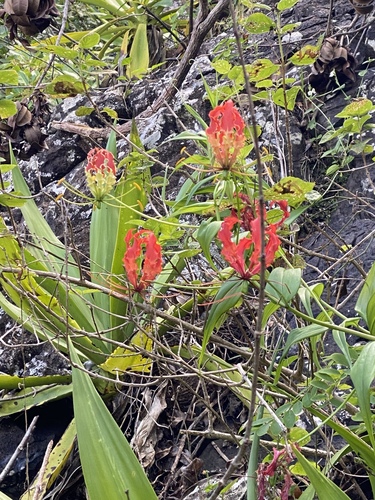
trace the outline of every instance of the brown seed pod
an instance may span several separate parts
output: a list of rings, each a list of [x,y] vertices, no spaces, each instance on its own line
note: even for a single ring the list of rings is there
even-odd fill
[[[365,15],[371,13],[374,7],[374,0],[349,0],[354,7],[356,12],[361,15]]]
[[[7,13],[9,14],[13,14],[17,16],[22,16],[26,14],[28,9],[28,0],[5,0],[4,4],[4,8]]]
[[[342,83],[346,80],[355,81],[356,77],[354,71],[356,63],[355,59],[346,47],[342,46],[334,37],[328,37],[323,42],[318,56],[311,69],[311,73],[309,77],[309,84],[319,92],[324,91],[329,81],[329,76],[332,70],[335,70],[337,77]]]

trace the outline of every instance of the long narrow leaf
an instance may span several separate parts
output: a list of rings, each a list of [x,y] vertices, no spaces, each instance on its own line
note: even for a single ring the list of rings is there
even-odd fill
[[[361,291],[355,306],[355,310],[368,324],[367,311],[368,304],[370,300],[375,294],[375,261],[368,274]]]
[[[156,500],[157,497],[143,469],[139,463],[125,437],[97,392],[88,374],[76,367],[72,367],[73,383],[73,400],[77,431],[79,452],[86,486],[91,500],[101,500],[105,499],[122,500],[127,497],[132,500]],[[71,358],[76,366],[81,366],[78,355],[69,340]]]
[[[319,500],[335,499],[336,500],[350,500],[350,498],[334,483],[328,478],[318,469],[305,458],[299,451],[296,447],[292,445],[293,451],[297,458],[297,459],[303,467],[310,480],[313,485],[318,496]]]
[[[356,392],[360,409],[370,440],[372,446],[375,450],[375,440],[373,428],[373,414],[370,401],[370,388],[375,376],[375,342],[369,342],[363,349],[359,357],[353,366],[351,372],[351,376]]]

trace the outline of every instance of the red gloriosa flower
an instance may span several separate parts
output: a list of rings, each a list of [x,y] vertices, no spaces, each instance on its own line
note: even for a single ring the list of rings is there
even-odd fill
[[[95,148],[90,150],[87,156],[88,162],[85,168],[86,177],[88,186],[95,199],[100,202],[104,197],[107,194],[111,191],[116,182],[116,168],[113,154],[108,150],[100,148]]]
[[[130,228],[125,237],[126,249],[123,260],[123,264],[129,281],[136,292],[141,292],[149,285],[162,270],[162,264],[161,247],[152,231],[146,230],[142,230],[136,231]]]
[[[233,104],[232,100],[229,100],[224,103],[215,107],[209,114],[210,120],[210,125],[206,130],[208,141],[212,148],[215,156],[218,162],[224,170],[229,170],[234,163],[240,151],[243,147],[245,143],[245,137],[244,132],[245,124],[241,116]]]
[[[100,172],[105,173],[110,170],[114,174],[116,174],[116,169],[114,161],[114,157],[112,153],[108,150],[97,147],[91,150],[90,150],[87,156],[88,163],[85,170],[90,172],[92,174]]]
[[[259,209],[259,203],[255,203],[255,215],[249,199],[246,195],[238,195],[245,204],[240,212],[242,219],[240,219],[232,212],[231,216],[225,218],[218,233],[218,237],[223,244],[222,255],[232,268],[244,279],[249,279],[260,272],[261,266],[260,259],[262,234],[261,233],[261,223]],[[280,245],[280,241],[276,231],[282,224],[289,215],[287,202],[282,201],[280,202],[272,202],[273,204],[277,203],[283,212],[283,217],[276,223],[266,225],[265,230],[265,264],[268,268],[275,259],[275,255]],[[250,235],[241,238],[237,244],[233,242],[233,237],[232,228],[238,223],[242,227],[249,231]],[[248,262],[248,266],[246,266],[246,251],[251,248],[252,250]],[[264,220],[266,220],[266,210],[264,210]]]

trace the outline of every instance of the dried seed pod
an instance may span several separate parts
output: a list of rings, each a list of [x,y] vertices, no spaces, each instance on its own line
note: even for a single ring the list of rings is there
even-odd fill
[[[31,16],[31,17],[35,17],[37,14],[39,9],[40,1],[41,0],[29,0],[28,3],[28,9],[27,14]]]
[[[365,15],[371,13],[374,7],[374,0],[349,0],[350,2],[354,7],[356,12],[361,15]]]
[[[28,0],[5,0],[4,4],[4,8],[7,13],[10,14],[14,14],[17,16],[22,16],[26,14],[28,9]]]
[[[41,32],[48,27],[51,22],[51,17],[55,17],[59,15],[58,11],[55,4],[55,0],[5,0],[4,3],[3,9],[0,9],[0,18],[4,18],[6,27],[10,30],[10,39],[12,40],[17,37],[17,28],[26,35],[31,36]]]
[[[349,80],[354,82],[356,78],[354,71],[356,63],[355,59],[346,47],[340,45],[340,44],[334,37],[329,37],[324,40],[318,57],[311,68],[311,73],[309,77],[309,84],[319,92],[324,91],[329,81],[329,76],[332,70],[335,70],[338,79],[342,81]]]

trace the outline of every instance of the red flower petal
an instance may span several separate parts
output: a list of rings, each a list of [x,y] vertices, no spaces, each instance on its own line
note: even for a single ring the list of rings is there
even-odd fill
[[[206,134],[215,156],[217,160],[224,169],[229,169],[234,163],[245,142],[244,130],[245,124],[240,114],[234,106],[232,100],[226,102],[217,106],[209,113],[210,121],[210,125],[206,130]]]
[[[155,236],[151,231],[145,239],[146,248],[143,265],[141,282],[148,283],[153,281],[157,275],[161,272],[162,268],[161,246],[158,243]]]
[[[232,268],[238,272],[243,279],[247,279],[248,275],[245,263],[245,252],[252,244],[252,238],[242,238],[237,245],[232,240],[232,229],[235,224],[240,222],[237,217],[230,216],[225,218],[221,226],[218,236],[223,245],[222,251],[222,255]]]
[[[162,270],[162,265],[161,246],[159,245],[153,232],[148,230],[141,230],[137,232],[130,228],[125,237],[126,249],[123,259],[123,264],[129,281],[132,285],[135,291],[140,292],[148,286]],[[145,249],[142,256],[142,248]]]
[[[90,150],[87,156],[88,162],[87,166],[85,168],[86,171],[92,172],[99,171],[103,173],[110,171],[114,174],[116,174],[116,169],[113,154],[109,151],[105,149],[97,147],[91,150]]]

